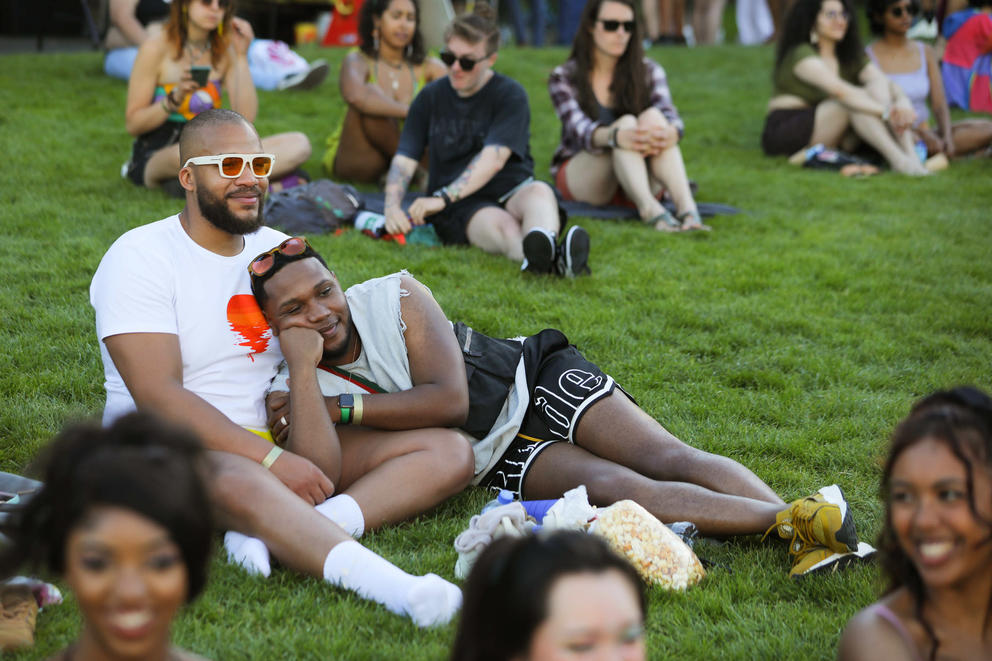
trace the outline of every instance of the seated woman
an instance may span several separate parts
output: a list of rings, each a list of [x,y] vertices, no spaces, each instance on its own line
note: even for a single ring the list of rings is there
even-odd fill
[[[975,112],[992,113],[992,0],[969,0],[969,6],[973,9],[967,14],[960,12],[947,17],[944,24],[944,35],[947,39],[942,62],[942,71],[946,92],[950,105]]]
[[[127,131],[136,138],[124,174],[137,185],[155,189],[167,183],[179,193],[177,176],[180,169],[178,141],[180,131],[186,121],[204,110],[221,106],[221,89],[226,86],[232,109],[253,122],[257,113],[258,99],[245,56],[254,35],[247,21],[233,17],[233,0],[173,0],[169,21],[160,33],[149,38],[140,47],[129,82],[125,122]],[[274,183],[297,169],[310,156],[310,144],[304,133],[292,132],[262,138],[262,150],[275,156],[271,179]],[[193,75],[196,67],[206,75],[198,81]]]
[[[417,0],[366,0],[360,9],[359,26],[360,47],[345,58],[340,71],[340,90],[348,108],[341,124],[328,139],[323,162],[325,171],[333,178],[364,182],[375,182],[385,174],[398,146],[402,122],[406,117],[410,104],[424,84],[447,75],[447,69],[438,59],[426,57],[423,39],[419,29],[420,14]]]
[[[589,0],[584,8],[569,60],[552,72],[548,85],[552,103],[562,123],[562,139],[553,157],[551,171],[562,197],[597,205],[614,204],[635,205],[641,220],[664,232],[710,229],[702,224],[678,145],[685,127],[672,102],[663,67],[642,55],[642,28],[636,19],[635,0]],[[667,188],[678,213],[673,217],[657,198]]]
[[[916,117],[911,102],[897,85],[891,83],[877,67],[869,62],[861,46],[856,23],[847,0],[797,0],[790,11],[778,43],[773,77],[774,92],[769,104],[762,139],[763,150],[769,155],[799,156],[809,147],[820,143],[831,148],[843,147],[850,152],[860,138],[878,151],[894,170],[905,174],[924,175],[928,172],[916,154],[911,126]]]
[[[849,622],[841,638],[838,658],[843,661],[942,659],[992,659],[992,613],[989,608],[992,591],[992,443],[992,398],[970,386],[934,393],[917,403],[893,433],[882,479],[882,493],[886,503],[885,524],[879,540],[883,569],[889,580],[889,591],[877,602],[862,610]]]
[[[644,631],[646,605],[643,583],[631,565],[612,551],[602,539],[579,531],[558,531],[547,534],[497,538],[480,554],[466,582],[462,617],[450,659],[454,661],[510,661],[517,658],[538,661],[578,657],[589,658],[615,658],[638,661],[646,658]]]
[[[933,49],[929,45],[906,38],[914,17],[919,8],[915,0],[869,0],[867,11],[871,32],[881,37],[867,46],[866,51],[873,62],[906,93],[913,105],[917,118],[913,130],[916,139],[925,141],[928,155],[943,153],[949,158],[987,148],[992,144],[992,120],[968,119],[951,123],[940,67]],[[930,127],[930,109],[927,104],[928,97],[936,120],[936,131]]]
[[[104,47],[107,51],[104,61],[104,70],[107,75],[124,80],[128,80],[140,45],[151,36],[159,33],[169,15],[169,3],[165,0],[110,0],[108,7],[108,18],[109,24],[104,39]]]
[[[198,439],[147,414],[130,414],[106,429],[89,423],[65,429],[44,452],[44,488],[6,521],[3,531],[12,541],[0,555],[0,577],[10,576],[23,565],[44,568],[63,578],[75,595],[84,625],[76,641],[52,658],[61,661],[89,661],[99,659],[162,659],[193,660],[201,658],[170,645],[170,626],[180,606],[193,600],[205,586],[212,536],[211,510],[204,485],[205,458]]]

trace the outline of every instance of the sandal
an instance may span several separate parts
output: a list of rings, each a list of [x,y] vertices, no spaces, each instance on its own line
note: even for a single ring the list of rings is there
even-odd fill
[[[681,213],[678,217],[683,231],[711,231],[711,227],[702,223],[701,217],[697,208]]]
[[[662,207],[662,212],[651,218],[644,223],[651,225],[657,230],[671,233],[682,231],[682,224],[669,212],[667,208]]]

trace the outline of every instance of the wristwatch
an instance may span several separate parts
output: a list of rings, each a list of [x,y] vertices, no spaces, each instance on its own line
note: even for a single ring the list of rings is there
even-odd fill
[[[432,196],[441,199],[445,203],[445,207],[449,206],[452,202],[452,200],[445,187],[443,187],[434,192]]]
[[[354,407],[354,395],[349,393],[346,393],[338,395],[338,404],[340,411],[340,423],[346,425],[351,423]]]

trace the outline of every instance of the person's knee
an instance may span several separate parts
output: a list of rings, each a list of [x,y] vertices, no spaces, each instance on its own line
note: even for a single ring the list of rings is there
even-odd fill
[[[267,476],[249,466],[254,463],[224,452],[211,453],[212,479],[208,486],[210,498],[221,522],[228,526],[237,523],[240,529],[252,529],[255,515],[257,499],[261,497],[265,487],[263,480]]]
[[[614,127],[622,130],[629,129],[635,129],[638,125],[638,118],[631,114],[627,114],[618,118],[613,125]]]
[[[290,132],[287,141],[294,157],[293,160],[297,160],[302,163],[309,159],[312,152],[312,147],[308,138],[303,132]]]
[[[444,473],[448,479],[451,493],[459,492],[468,486],[474,476],[475,468],[474,452],[470,444],[461,433],[454,430],[441,430],[431,438],[431,450],[438,458],[438,465],[443,468]]]
[[[647,129],[660,128],[667,126],[669,122],[657,107],[651,106],[641,112],[637,119],[639,128]]]

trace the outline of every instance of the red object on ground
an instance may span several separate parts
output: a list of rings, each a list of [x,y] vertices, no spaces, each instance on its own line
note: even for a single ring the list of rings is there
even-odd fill
[[[358,32],[358,15],[364,0],[332,0],[331,20],[326,32],[323,36],[321,46],[345,46],[349,47],[358,45],[359,41]]]

